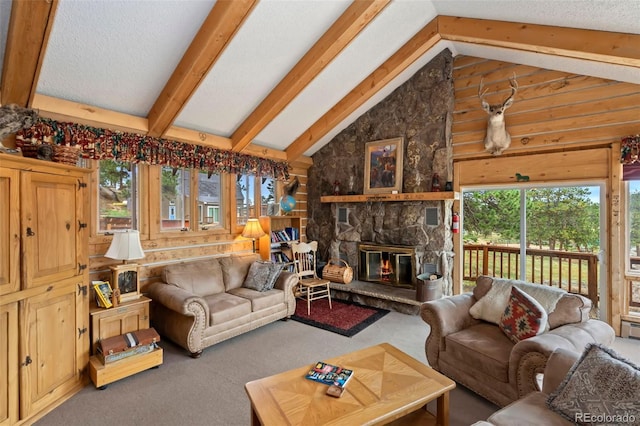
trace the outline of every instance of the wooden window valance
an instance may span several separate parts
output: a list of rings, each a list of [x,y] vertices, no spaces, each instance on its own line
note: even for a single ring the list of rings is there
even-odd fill
[[[96,160],[111,159],[129,162],[168,166],[174,168],[192,168],[206,171],[215,174],[227,173],[252,175],[285,180],[289,180],[289,163],[272,160],[235,152],[131,133],[116,131],[67,122],[59,122],[45,118],[39,118],[37,123],[31,127],[19,131],[16,136],[17,142],[23,144],[49,144],[79,147],[82,157]]]

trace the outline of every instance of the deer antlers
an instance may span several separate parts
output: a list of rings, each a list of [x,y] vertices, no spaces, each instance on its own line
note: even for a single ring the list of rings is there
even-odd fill
[[[516,79],[516,75],[514,72],[513,78],[509,78],[511,93],[509,97],[505,99],[502,103],[498,104],[489,104],[484,98],[485,93],[489,89],[485,89],[483,82],[484,77],[481,78],[478,90],[478,96],[480,99],[483,108],[489,115],[500,114],[509,107],[513,104],[515,94],[516,94],[519,86]]]
[[[489,115],[484,143],[486,150],[494,155],[500,155],[504,150],[508,148],[511,142],[511,137],[507,131],[505,124],[504,111],[513,104],[515,95],[518,89],[515,72],[513,78],[510,78],[511,95],[500,104],[489,104],[484,98],[485,91],[483,83],[483,78],[481,78],[478,91],[478,95],[481,101],[482,107]]]

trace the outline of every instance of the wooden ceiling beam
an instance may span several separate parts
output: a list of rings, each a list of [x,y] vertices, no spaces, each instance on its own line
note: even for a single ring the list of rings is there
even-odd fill
[[[552,26],[446,16],[438,16],[438,23],[439,32],[442,39],[498,47],[516,49],[526,51],[595,61],[612,64],[640,67],[640,35]]]
[[[285,149],[289,162],[294,161],[348,116],[390,82],[409,66],[422,56],[440,40],[437,25],[437,19],[434,19],[424,27],[385,62],[359,84]]]
[[[149,136],[158,137],[164,135],[172,125],[186,103],[191,97],[233,38],[256,4],[257,0],[221,0],[216,2],[209,14],[151,109],[148,116],[149,124]]]
[[[353,2],[325,33],[280,82],[266,97],[260,104],[235,131],[231,137],[234,151],[243,151],[255,137],[319,74],[391,1],[389,0],[358,0]]]
[[[0,101],[1,105],[14,104],[24,107],[30,106],[34,96],[43,59],[59,0],[31,0],[29,1],[13,1],[11,7],[11,13],[5,51],[2,74],[2,88]]]

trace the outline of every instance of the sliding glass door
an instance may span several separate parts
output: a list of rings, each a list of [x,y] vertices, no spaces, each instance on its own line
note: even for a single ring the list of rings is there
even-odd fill
[[[590,298],[596,307],[601,296],[599,287],[601,264],[601,241],[605,241],[602,227],[604,211],[601,196],[603,184],[579,186],[553,186],[517,188],[478,188],[463,190],[463,220],[464,286],[467,291],[481,274],[528,281],[562,288],[570,292],[578,293]]]

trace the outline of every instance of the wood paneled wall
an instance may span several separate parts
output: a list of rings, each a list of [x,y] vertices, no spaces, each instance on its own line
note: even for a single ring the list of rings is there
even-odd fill
[[[608,146],[625,135],[638,133],[640,119],[640,85],[619,82],[530,66],[472,57],[458,56],[454,62],[454,76],[455,98],[453,133],[453,152],[454,160],[492,155],[485,152],[483,141],[486,127],[487,115],[481,107],[478,92],[480,81],[484,77],[485,97],[489,103],[500,103],[510,95],[509,78],[515,74],[519,87],[514,104],[506,112],[507,129],[512,137],[511,145],[503,155],[522,154],[552,150],[582,149],[594,146]]]
[[[606,227],[607,237],[605,251],[607,255],[606,299],[607,320],[619,334],[626,307],[625,288],[629,284],[624,275],[624,236],[626,232],[621,208],[624,204],[624,192],[621,185],[619,155],[621,137],[640,131],[640,85],[504,62],[471,57],[457,56],[454,61],[455,106],[452,132],[455,191],[465,186],[517,184],[516,171],[531,177],[530,183],[568,181],[600,181],[606,184]],[[509,78],[515,75],[519,86],[514,103],[506,112],[506,126],[512,138],[511,146],[500,156],[495,157],[485,151],[483,142],[488,115],[482,110],[478,93],[481,77],[487,90],[484,98],[490,103],[502,103],[510,95]],[[455,284],[460,284],[462,257],[458,255],[454,278]],[[457,233],[454,242],[454,251],[461,254],[462,236]],[[459,201],[453,208],[459,210]],[[461,291],[461,286],[453,290]]]
[[[140,209],[141,207],[140,226],[141,243],[146,257],[134,262],[140,264],[141,291],[144,292],[147,285],[160,279],[163,266],[168,264],[186,261],[225,256],[234,253],[248,253],[252,251],[252,241],[240,236],[241,230],[230,229],[190,232],[185,232],[179,235],[169,233],[156,234],[150,233],[150,221],[159,221],[159,208],[150,206],[148,200],[150,191],[157,191],[156,184],[150,183],[143,166],[141,174]],[[93,222],[89,248],[90,280],[110,280],[110,266],[119,262],[104,256],[110,245],[111,237],[96,233]],[[301,183],[295,196],[297,203],[293,215],[301,217],[302,226],[301,239],[306,239],[307,205],[307,194],[306,190],[307,170],[301,167],[295,167],[290,170],[291,178],[297,175]],[[226,193],[227,202],[226,211],[227,222],[236,223],[230,220],[231,194]],[[92,217],[95,222],[97,216],[97,203],[94,196],[91,205]],[[93,189],[90,193],[98,195],[96,171],[91,184]],[[282,193],[282,183],[278,183],[278,194]],[[258,251],[258,240],[255,247]]]

